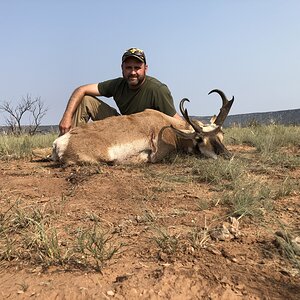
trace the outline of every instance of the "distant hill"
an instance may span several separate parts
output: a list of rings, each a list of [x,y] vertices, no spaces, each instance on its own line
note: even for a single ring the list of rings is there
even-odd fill
[[[239,126],[243,127],[248,126],[252,124],[262,124],[260,125],[269,124],[296,125],[300,125],[300,109],[296,109],[292,110],[287,110],[271,112],[253,113],[230,115],[227,118],[224,123],[224,127]],[[39,133],[59,132],[58,125],[43,125],[39,127]],[[204,122],[209,122],[211,117],[212,116],[205,116],[201,117],[197,116],[190,116],[193,118],[198,119]],[[6,126],[0,126],[0,132],[6,132],[9,128]]]
[[[294,125],[300,125],[300,109],[296,109],[292,110],[287,110],[271,112],[253,113],[244,114],[230,115],[227,118],[224,123],[224,127],[228,127],[236,125],[239,126],[248,126],[251,124],[271,124]],[[205,116],[203,117],[193,117],[200,120],[208,123],[211,117]]]
[[[35,133],[40,133],[44,134],[49,133],[53,133],[51,132],[57,133],[59,132],[59,128],[58,125],[41,125],[40,127],[39,125],[37,132]],[[0,126],[0,134],[5,134],[9,132],[11,132],[10,129],[10,127],[6,126]],[[24,131],[24,128],[27,133],[29,130],[29,126],[25,126],[22,126]]]

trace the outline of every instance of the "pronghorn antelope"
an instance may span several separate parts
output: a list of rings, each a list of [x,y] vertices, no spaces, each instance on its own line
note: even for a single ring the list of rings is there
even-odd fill
[[[204,124],[199,121],[191,120],[186,109],[183,108],[184,102],[189,100],[185,98],[180,101],[180,110],[184,119],[180,120],[169,116],[156,110],[148,109],[142,112],[130,115],[114,116],[102,120],[89,123],[79,127],[74,128],[64,135],[57,138],[53,144],[53,148],[52,159],[68,165],[71,164],[94,163],[102,162],[123,164],[128,163],[138,163],[149,162],[154,163],[161,160],[173,151],[182,151],[217,159],[217,155],[222,155],[227,158],[231,156],[223,143],[223,133],[221,127],[227,116],[234,100],[234,96],[229,102],[222,91],[215,89],[208,93],[216,92],[221,96],[223,104],[218,115],[212,118],[210,124]]]

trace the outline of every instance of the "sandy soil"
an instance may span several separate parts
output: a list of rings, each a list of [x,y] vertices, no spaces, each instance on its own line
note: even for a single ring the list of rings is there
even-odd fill
[[[0,171],[0,212],[3,217],[16,201],[22,209],[34,208],[51,217],[51,226],[57,228],[59,234],[59,244],[66,248],[73,242],[65,233],[80,227],[92,226],[96,221],[111,237],[110,244],[121,247],[114,256],[103,264],[100,271],[93,268],[93,261],[86,267],[68,263],[46,265],[38,260],[25,249],[20,249],[28,254],[26,259],[0,260],[0,299],[7,299],[231,299],[300,299],[300,278],[299,271],[291,261],[281,253],[274,234],[279,228],[278,223],[274,222],[274,216],[293,229],[300,227],[300,208],[299,191],[294,192],[273,202],[272,210],[264,215],[263,220],[255,220],[248,216],[239,220],[227,218],[228,206],[216,202],[221,193],[215,185],[191,179],[190,170],[183,168],[181,164],[160,164],[141,166],[127,166],[69,167],[64,169],[49,162],[23,160],[1,162]],[[253,150],[236,146],[235,151],[254,161]],[[280,174],[269,172],[266,176],[270,185]],[[203,201],[215,203],[203,209],[198,208]],[[300,170],[293,170],[291,176],[300,180]],[[203,234],[195,239],[196,229]],[[204,235],[206,228],[210,228],[210,234]],[[163,232],[167,232],[166,237],[163,241]],[[229,234],[225,229],[232,229]]]

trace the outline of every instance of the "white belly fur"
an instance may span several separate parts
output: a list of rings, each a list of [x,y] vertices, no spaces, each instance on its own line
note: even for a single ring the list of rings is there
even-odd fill
[[[119,162],[133,159],[134,160],[138,157],[143,160],[147,161],[147,155],[145,153],[150,150],[149,144],[146,139],[142,139],[127,143],[126,143],[114,145],[108,148],[107,152],[108,154],[109,160],[114,161],[119,161]]]

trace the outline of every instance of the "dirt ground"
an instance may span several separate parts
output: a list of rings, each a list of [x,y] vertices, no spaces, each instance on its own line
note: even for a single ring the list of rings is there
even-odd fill
[[[1,161],[0,170],[0,211],[3,217],[14,202],[18,201],[23,208],[33,207],[52,217],[52,225],[62,232],[94,224],[96,220],[111,236],[110,244],[118,246],[118,251],[97,270],[92,264],[85,267],[68,264],[51,264],[47,266],[34,260],[17,258],[0,261],[0,299],[231,299],[300,299],[300,271],[288,258],[283,255],[275,241],[275,233],[279,228],[278,223],[274,222],[274,216],[293,229],[300,227],[300,208],[299,191],[293,192],[274,201],[271,212],[264,215],[263,221],[247,217],[236,219],[227,217],[228,207],[215,201],[221,193],[217,186],[192,179],[188,168],[183,168],[182,164],[170,163],[141,166],[124,166],[74,167],[62,168],[50,162],[23,160]],[[66,248],[71,241],[62,233],[59,237],[59,244]],[[251,150],[236,147],[235,151],[241,155],[252,155]],[[290,175],[300,181],[300,172],[296,169]],[[203,200],[214,204],[200,209]],[[269,183],[279,174],[268,174]],[[205,234],[205,229],[210,228],[210,234]]]

